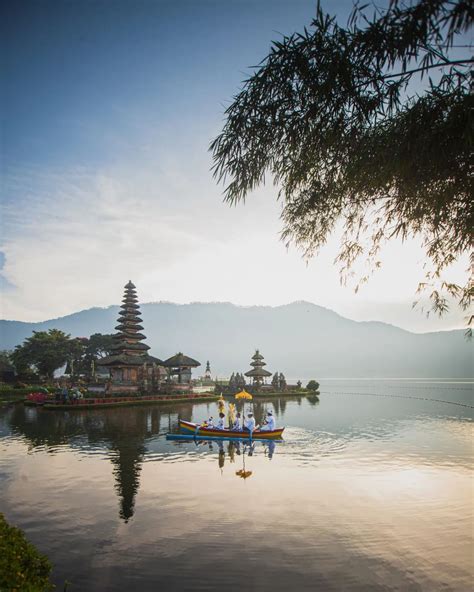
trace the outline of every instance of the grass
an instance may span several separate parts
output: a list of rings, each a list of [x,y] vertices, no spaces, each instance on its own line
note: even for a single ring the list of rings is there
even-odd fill
[[[44,592],[54,590],[49,578],[52,567],[47,557],[39,553],[35,546],[28,541],[20,529],[9,525],[0,512],[0,590],[12,592]]]

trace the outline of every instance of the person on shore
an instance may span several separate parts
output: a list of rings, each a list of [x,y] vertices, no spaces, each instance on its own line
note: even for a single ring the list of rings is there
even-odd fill
[[[270,409],[267,413],[267,417],[266,418],[265,423],[261,428],[262,431],[271,431],[275,430],[275,418],[273,417],[273,413]]]
[[[221,412],[219,413],[219,417],[216,427],[215,425],[216,429],[220,430],[224,430],[225,428],[225,413]]]

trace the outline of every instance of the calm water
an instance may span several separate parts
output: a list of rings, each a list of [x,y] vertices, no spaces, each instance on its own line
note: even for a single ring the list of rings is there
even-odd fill
[[[272,407],[279,425],[286,425],[285,442],[270,446],[257,443],[252,454],[233,445],[166,442],[164,435],[175,424],[179,413],[184,419],[201,420],[216,412],[215,405],[204,404],[65,412],[55,412],[18,406],[0,409],[0,508],[54,563],[54,581],[59,585],[71,581],[68,591],[191,590],[293,590],[428,590],[470,590],[473,583],[473,438],[473,384],[459,382],[399,381],[324,381],[320,399],[284,399],[255,404],[257,416]],[[244,464],[253,473],[246,481],[235,474]]]

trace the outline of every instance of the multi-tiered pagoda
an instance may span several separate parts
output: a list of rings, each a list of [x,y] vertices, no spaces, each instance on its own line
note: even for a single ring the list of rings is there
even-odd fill
[[[244,375],[253,379],[253,385],[258,388],[264,382],[265,378],[272,376],[272,373],[268,371],[263,368],[266,364],[264,361],[264,357],[260,354],[258,348],[255,353],[252,357],[252,361],[250,364],[253,368],[244,374]]]
[[[114,335],[115,342],[112,355],[100,360],[100,365],[109,368],[111,381],[111,391],[133,391],[151,387],[155,381],[159,381],[159,371],[158,366],[162,364],[161,360],[148,355],[149,346],[143,343],[147,336],[139,332],[144,329],[141,324],[140,309],[134,285],[130,280],[126,285],[118,320],[118,324],[115,328],[119,332]]]

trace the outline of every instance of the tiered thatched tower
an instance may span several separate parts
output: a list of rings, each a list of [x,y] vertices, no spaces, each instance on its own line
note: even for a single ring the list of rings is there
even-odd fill
[[[250,364],[253,368],[244,375],[253,379],[253,383],[257,388],[263,383],[265,378],[272,376],[272,373],[262,368],[267,364],[263,361],[264,357],[260,354],[258,348],[252,358],[253,361]]]
[[[131,391],[148,386],[148,381],[154,379],[156,366],[162,364],[161,360],[151,356],[146,352],[151,348],[143,342],[147,337],[139,332],[143,329],[135,286],[130,280],[126,285],[116,329],[119,332],[114,335],[116,343],[113,349],[113,354],[101,360],[99,365],[109,367],[112,386],[112,390],[126,390],[129,386]]]

